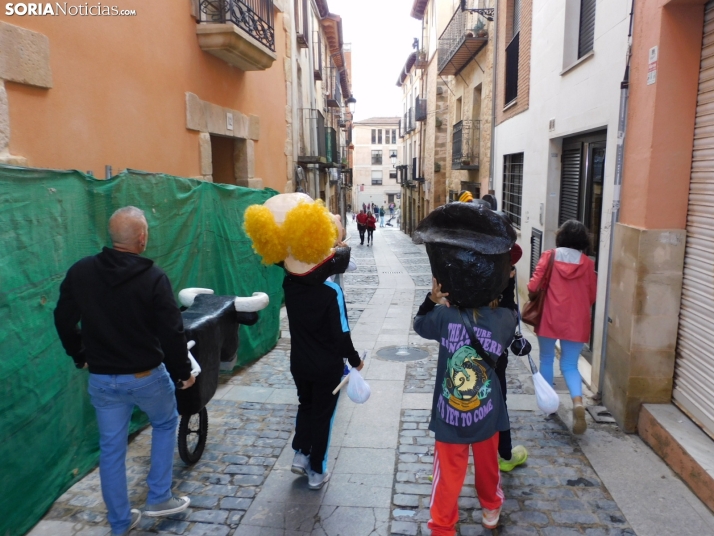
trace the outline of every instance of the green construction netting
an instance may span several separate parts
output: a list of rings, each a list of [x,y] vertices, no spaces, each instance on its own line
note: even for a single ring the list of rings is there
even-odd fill
[[[40,170],[0,166],[0,379],[0,460],[4,461],[0,476],[0,536],[22,535],[31,528],[64,490],[94,467],[98,459],[98,438],[94,413],[86,393],[87,373],[76,369],[59,342],[53,325],[53,312],[66,270],[80,258],[97,253],[108,242],[107,221],[114,210],[125,205],[136,205],[145,211],[150,230],[147,255],[166,271],[175,291],[194,286],[213,288],[217,294],[251,295],[255,291],[267,292],[271,302],[254,327],[241,327],[238,365],[249,363],[268,352],[276,344],[279,334],[279,310],[282,300],[282,269],[262,266],[241,226],[246,206],[263,202],[278,192],[266,189],[262,191],[155,174],[128,171],[104,182],[75,171]],[[145,423],[140,415],[134,415],[133,431]]]

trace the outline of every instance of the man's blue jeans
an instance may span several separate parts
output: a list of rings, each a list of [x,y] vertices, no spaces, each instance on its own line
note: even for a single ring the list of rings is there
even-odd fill
[[[103,497],[108,510],[108,519],[114,533],[122,533],[129,528],[131,521],[130,505],[128,495],[125,460],[127,449],[129,424],[133,408],[137,406],[147,414],[152,425],[151,466],[147,479],[148,489],[147,504],[157,504],[168,500],[171,496],[173,458],[178,416],[173,382],[162,364],[145,377],[137,378],[133,375],[108,375],[90,374],[88,391],[97,416],[100,436],[100,476]]]

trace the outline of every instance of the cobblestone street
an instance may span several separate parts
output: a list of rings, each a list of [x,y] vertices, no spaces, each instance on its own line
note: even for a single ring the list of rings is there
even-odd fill
[[[376,232],[374,248],[352,242],[357,271],[344,276],[343,281],[355,347],[372,351],[364,373],[372,388],[372,398],[363,406],[354,405],[345,395],[340,399],[333,429],[329,460],[332,479],[321,491],[308,491],[305,479],[291,474],[292,450],[289,445],[297,409],[297,397],[289,370],[290,339],[286,316],[281,319],[282,336],[276,347],[259,361],[223,376],[217,394],[208,406],[209,424],[208,442],[201,461],[189,468],[176,456],[174,471],[175,492],[192,497],[189,510],[167,518],[144,518],[132,535],[145,536],[152,534],[199,536],[427,536],[434,438],[427,429],[434,386],[438,346],[417,336],[410,327],[413,315],[430,287],[430,267],[424,250],[399,231]],[[511,357],[508,369],[509,404],[514,444],[524,444],[529,451],[528,463],[501,477],[506,499],[499,529],[492,534],[548,536],[564,535],[621,536],[636,534],[561,416],[544,417],[536,409],[530,372],[523,359]],[[100,490],[98,470],[94,470],[60,497],[32,532],[31,536],[106,536],[109,532]],[[148,428],[131,439],[127,466],[132,506],[139,508],[145,503],[151,432]],[[473,470],[471,466],[459,502],[460,536],[491,534],[480,525],[481,510],[473,488]],[[427,351],[429,358],[409,362],[384,361],[375,352],[387,346],[416,347]]]

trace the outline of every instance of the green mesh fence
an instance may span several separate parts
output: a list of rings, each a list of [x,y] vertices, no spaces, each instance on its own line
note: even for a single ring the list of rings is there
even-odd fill
[[[282,300],[282,269],[262,266],[242,228],[245,207],[263,202],[278,192],[220,185],[163,175],[127,171],[105,182],[75,171],[38,170],[0,166],[0,379],[0,461],[0,536],[22,535],[30,529],[63,491],[94,467],[98,459],[98,437],[94,413],[86,395],[87,372],[77,370],[59,342],[53,325],[53,312],[66,270],[79,258],[97,253],[108,242],[107,221],[115,209],[130,204],[144,209],[149,225],[148,256],[167,272],[175,291],[194,286],[213,288],[217,294],[251,295],[255,291],[267,292],[271,302],[254,327],[241,326],[238,365],[249,363],[268,352],[276,344],[279,334],[279,310]],[[132,429],[137,430],[145,421],[136,414]]]

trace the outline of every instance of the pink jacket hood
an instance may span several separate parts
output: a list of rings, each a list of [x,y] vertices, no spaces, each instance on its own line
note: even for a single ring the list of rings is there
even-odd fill
[[[558,248],[556,251],[556,257],[553,269],[558,271],[559,275],[566,279],[574,279],[587,277],[592,268],[588,262],[587,256],[578,251],[566,248]]]

